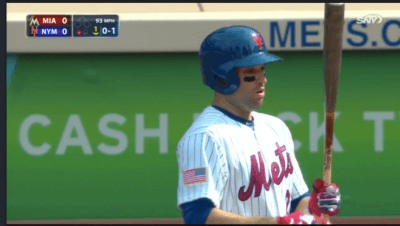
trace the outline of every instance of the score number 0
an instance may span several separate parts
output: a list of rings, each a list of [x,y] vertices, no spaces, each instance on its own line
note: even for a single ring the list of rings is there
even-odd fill
[[[62,22],[63,24],[67,24],[68,20],[66,17],[63,17]],[[66,28],[65,29],[64,27],[62,31],[63,35],[66,35],[67,33],[68,32]]]
[[[69,20],[65,17],[64,16],[62,20],[63,24],[66,24],[68,21]]]

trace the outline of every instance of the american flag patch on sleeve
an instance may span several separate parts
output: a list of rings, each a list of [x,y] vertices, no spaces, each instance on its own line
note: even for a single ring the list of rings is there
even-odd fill
[[[184,180],[183,178],[184,186],[197,183],[202,183],[206,182],[206,168],[195,168],[197,169],[192,169],[184,171]]]

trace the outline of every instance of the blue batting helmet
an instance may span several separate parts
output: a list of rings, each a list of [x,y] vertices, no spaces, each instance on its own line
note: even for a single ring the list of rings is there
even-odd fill
[[[244,26],[228,26],[219,29],[213,32],[206,37],[202,43],[199,54],[199,60],[201,68],[202,79],[204,84],[210,87],[215,91],[222,94],[227,95],[234,93],[240,87],[240,81],[239,77],[234,70],[236,68],[246,68],[278,61],[281,61],[282,59],[267,52],[264,41],[259,32],[252,28]],[[220,79],[225,80],[224,84],[220,84]]]

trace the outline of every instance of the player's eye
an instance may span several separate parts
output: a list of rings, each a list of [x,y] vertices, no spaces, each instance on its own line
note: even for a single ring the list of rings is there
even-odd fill
[[[244,76],[244,81],[247,82],[251,82],[255,81],[255,76],[246,76],[245,78]]]

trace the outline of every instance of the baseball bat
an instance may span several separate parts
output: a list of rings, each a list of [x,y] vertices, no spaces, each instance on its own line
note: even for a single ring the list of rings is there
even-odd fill
[[[342,45],[344,21],[344,3],[325,3],[324,28],[323,65],[324,63],[323,72],[324,81],[325,123],[325,135],[324,156],[323,177],[323,181],[325,186],[331,183],[332,163],[332,155],[333,137],[335,114],[335,110],[337,98],[339,79],[342,57]],[[329,220],[328,216],[323,216]]]

